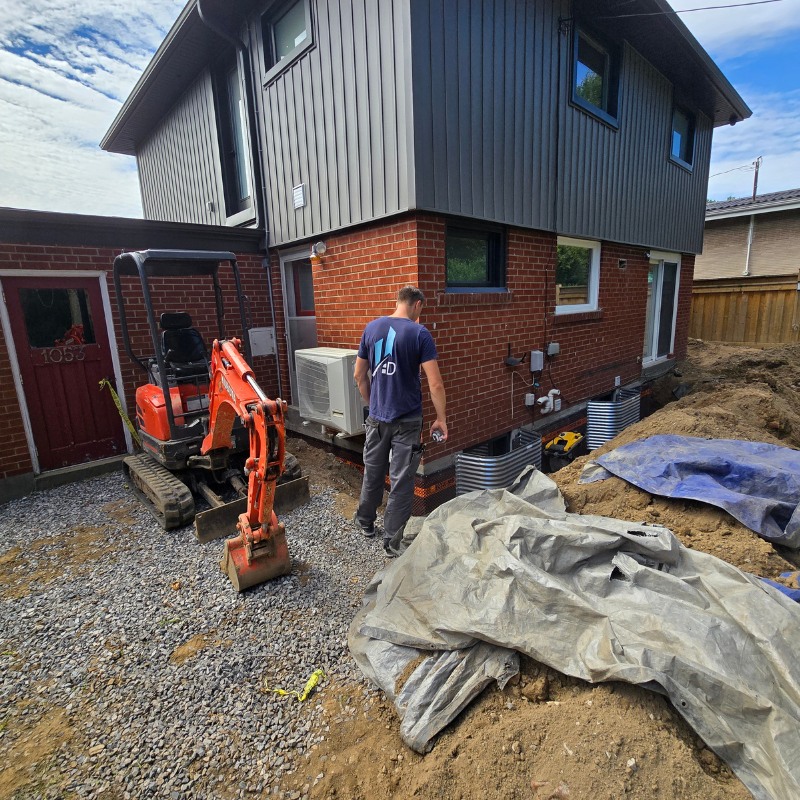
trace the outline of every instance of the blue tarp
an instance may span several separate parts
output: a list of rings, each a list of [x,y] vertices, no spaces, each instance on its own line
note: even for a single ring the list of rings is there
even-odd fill
[[[794,549],[800,549],[800,451],[766,443],[737,440],[709,439],[671,435],[658,435],[624,445],[597,458],[584,471],[580,482],[588,483],[615,475],[652,494],[699,501],[722,508],[743,524],[767,540]]]
[[[788,597],[796,602],[800,602],[800,589],[793,589],[764,577],[762,577],[761,580],[780,591]]]

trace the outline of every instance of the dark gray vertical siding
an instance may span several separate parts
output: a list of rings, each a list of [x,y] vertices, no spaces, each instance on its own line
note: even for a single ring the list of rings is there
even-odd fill
[[[409,160],[413,155],[407,152],[407,128],[412,121],[408,102],[412,61],[406,55],[410,0],[319,0],[312,2],[314,45],[277,77],[259,90],[259,113],[263,122],[262,143],[266,165],[267,209],[270,245],[278,245],[409,209]],[[260,18],[252,19],[251,34],[260,76],[266,72],[260,33]],[[291,188],[302,182],[306,187],[307,206],[294,210]]]
[[[684,252],[697,251],[701,248],[711,124],[700,114],[697,123],[694,162],[698,167],[690,172],[669,160],[672,105],[672,87],[669,81],[632,48],[627,45],[624,49],[619,91],[618,128],[614,129],[577,108],[567,105],[563,114],[564,156],[558,166],[558,184],[567,190],[559,194],[558,233],[623,242]],[[570,53],[563,47],[562,72],[568,74]]]
[[[156,130],[137,150],[137,156],[144,217],[148,219],[211,224],[225,224],[225,213],[210,73],[206,71],[186,92]],[[212,211],[208,206],[209,202],[213,204]]]
[[[552,4],[505,0],[419,0],[413,4],[411,23],[414,70],[414,102],[417,203],[418,207],[528,227],[552,228],[553,194],[551,147],[555,134],[550,82],[554,79],[552,51],[557,22]]]
[[[708,118],[698,116],[694,172],[686,170],[668,160],[672,105],[672,85],[630,46],[623,46],[617,129],[570,105],[572,45],[569,33],[559,33],[558,17],[570,18],[569,2],[527,2],[523,0],[415,0],[411,17],[417,207],[571,235],[681,251],[698,251],[701,245],[711,127]]]

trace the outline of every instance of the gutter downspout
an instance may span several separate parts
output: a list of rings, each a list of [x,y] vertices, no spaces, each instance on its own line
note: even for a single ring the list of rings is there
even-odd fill
[[[743,276],[750,276],[750,266],[752,247],[754,237],[755,215],[750,215],[746,253],[746,261]]]
[[[197,0],[197,8],[200,19],[207,27],[232,45],[241,56],[244,76],[247,102],[248,134],[251,158],[255,174],[255,182],[259,190],[255,192],[257,219],[262,225],[264,234],[263,249],[266,254],[262,262],[267,278],[271,320],[273,329],[276,333],[276,370],[279,397],[283,397],[280,361],[277,342],[277,327],[269,256],[267,244],[269,239],[266,214],[267,202],[264,162],[258,118],[256,114],[256,98],[253,77],[255,71],[251,49],[231,30],[222,22],[229,16],[229,8],[215,16],[213,11],[214,0]]]

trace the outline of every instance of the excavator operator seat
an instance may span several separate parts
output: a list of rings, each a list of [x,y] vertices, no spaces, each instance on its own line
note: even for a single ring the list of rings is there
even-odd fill
[[[177,379],[187,378],[208,377],[209,371],[208,352],[204,341],[198,330],[192,327],[192,320],[190,314],[183,312],[161,313],[159,322],[162,333],[162,348],[166,364]]]

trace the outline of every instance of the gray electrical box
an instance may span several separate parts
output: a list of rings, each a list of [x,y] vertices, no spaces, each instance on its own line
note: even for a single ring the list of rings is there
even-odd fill
[[[253,356],[274,355],[276,352],[274,327],[258,327],[249,329],[251,351]]]
[[[560,347],[559,343],[555,342],[551,342],[547,344],[546,351],[547,355],[550,357],[560,354]]]
[[[531,372],[540,372],[543,370],[544,360],[543,352],[540,350],[532,350],[530,354],[530,368]]]

